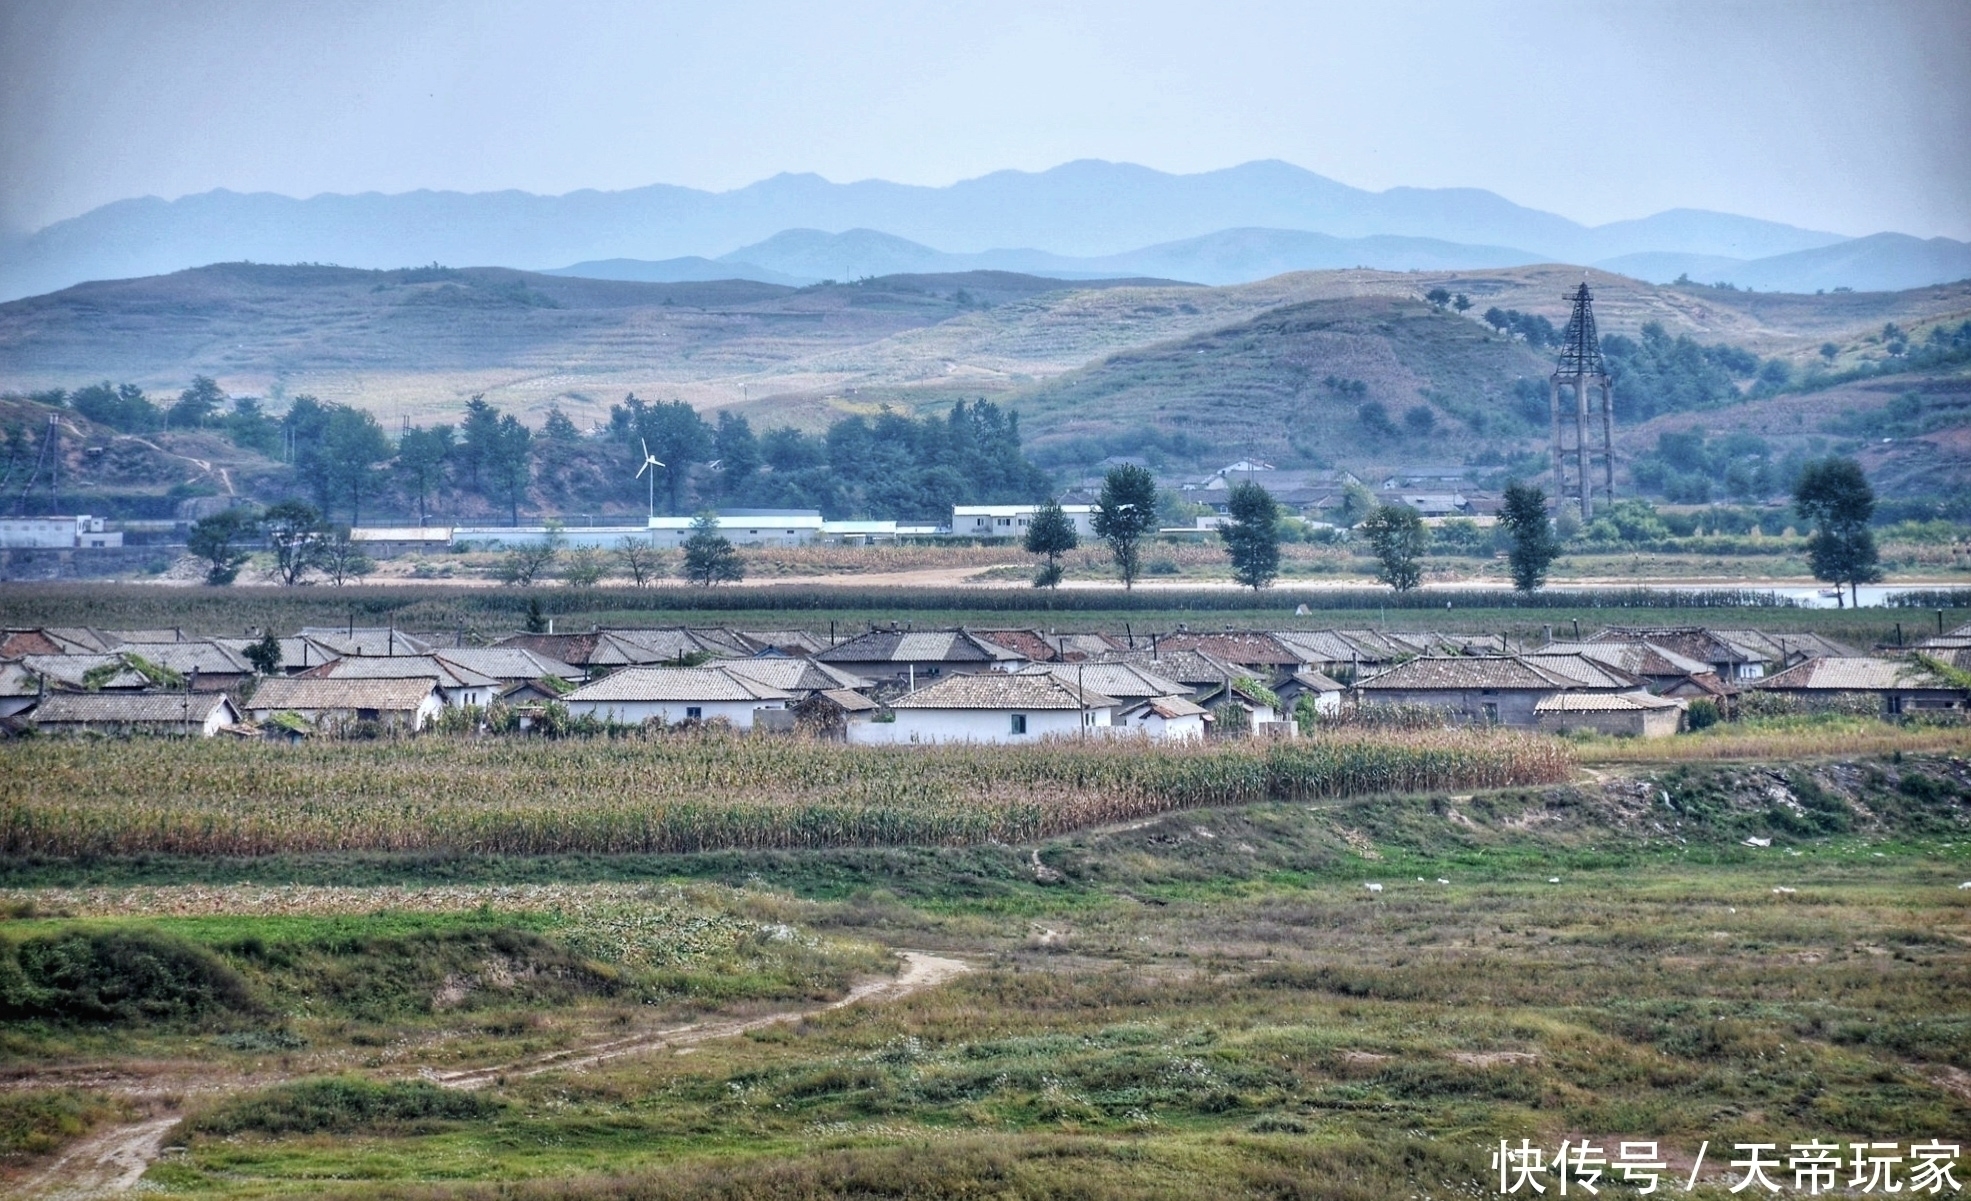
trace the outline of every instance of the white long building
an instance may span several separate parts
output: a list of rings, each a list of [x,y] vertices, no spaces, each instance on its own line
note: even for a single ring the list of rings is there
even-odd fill
[[[1004,539],[1023,539],[1034,517],[1042,506],[1029,504],[989,505],[954,506],[950,533],[956,537]],[[1093,519],[1095,505],[1062,505],[1062,509],[1080,538],[1090,539],[1094,538]]]

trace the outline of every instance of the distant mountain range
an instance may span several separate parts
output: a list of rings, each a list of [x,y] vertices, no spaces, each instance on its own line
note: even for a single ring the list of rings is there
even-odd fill
[[[1679,274],[1767,289],[1898,288],[1954,280],[1971,274],[1971,245],[1888,234],[1858,239],[1735,215],[1684,209],[1592,228],[1476,189],[1356,189],[1285,163],[1269,160],[1201,174],[1173,175],[1129,164],[1082,160],[1039,173],[1004,171],[938,188],[869,181],[837,185],[813,175],[782,175],[723,194],[665,185],[615,192],[581,191],[554,197],[519,192],[322,195],[304,199],[217,190],[172,201],[150,198],[119,201],[0,246],[0,300],[50,291],[87,279],[130,278],[222,261],[330,262],[353,267],[394,267],[417,263],[501,265],[667,282],[722,277],[787,282],[893,273],[1003,269],[1071,278],[1128,273],[1228,284],[1297,269],[1362,266],[1386,269],[1501,267],[1542,261],[1600,265],[1667,279]]]

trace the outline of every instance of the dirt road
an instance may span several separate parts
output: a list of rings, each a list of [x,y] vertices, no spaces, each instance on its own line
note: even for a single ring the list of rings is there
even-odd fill
[[[903,971],[893,978],[879,977],[857,984],[843,998],[824,1004],[788,1008],[744,1019],[705,1021],[620,1039],[597,1042],[495,1066],[447,1072],[425,1071],[416,1076],[450,1088],[478,1089],[504,1081],[556,1071],[579,1071],[616,1058],[664,1050],[679,1051],[699,1043],[738,1036],[747,1032],[867,1002],[891,1002],[937,986],[972,969],[964,961],[905,950]],[[44,1201],[82,1201],[134,1190],[181,1117],[173,1114],[105,1128],[73,1145],[5,1195]],[[262,1088],[298,1077],[294,1075],[185,1082],[188,1091],[217,1092]],[[154,1081],[140,1091],[155,1092]]]

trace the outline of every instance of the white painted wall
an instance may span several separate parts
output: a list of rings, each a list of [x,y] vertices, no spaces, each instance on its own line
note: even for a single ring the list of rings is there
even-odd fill
[[[716,701],[570,702],[568,708],[573,716],[593,715],[598,718],[628,724],[640,724],[655,717],[668,724],[677,724],[690,719],[689,708],[699,708],[699,720],[708,721],[721,717],[738,730],[753,729],[755,711],[759,709],[784,709],[786,703],[776,700],[750,700]]]
[[[895,709],[895,722],[873,722],[849,727],[849,741],[860,744],[971,742],[976,743],[1015,744],[1031,743],[1050,736],[1077,737],[1084,731],[1082,710],[913,709]],[[1113,707],[1087,709],[1089,734],[1107,734],[1114,716]],[[1025,734],[1013,734],[1011,716],[1022,711],[1027,720]]]
[[[1167,741],[1178,742],[1202,739],[1205,735],[1206,725],[1203,714],[1188,715],[1167,719],[1152,712],[1145,711],[1129,719],[1126,727],[1129,732],[1142,734],[1154,741]],[[1115,728],[1120,732],[1125,726],[1119,725]]]

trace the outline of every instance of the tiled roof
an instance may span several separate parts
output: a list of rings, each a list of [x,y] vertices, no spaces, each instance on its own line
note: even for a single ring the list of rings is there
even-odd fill
[[[1683,707],[1675,700],[1659,697],[1643,692],[1609,693],[1587,692],[1568,692],[1542,698],[1535,705],[1535,712],[1614,712],[1677,709]]]
[[[1606,627],[1590,636],[1587,640],[1597,642],[1646,642],[1672,650],[1679,654],[1711,664],[1748,662],[1762,659],[1762,655],[1750,654],[1703,627]]]
[[[806,658],[771,657],[730,660],[716,664],[716,669],[747,679],[758,684],[791,692],[808,692],[842,689],[872,688],[875,682],[833,666]]]
[[[1090,691],[1121,700],[1181,694],[1188,690],[1183,683],[1153,673],[1141,666],[1127,663],[1083,662],[1038,664],[1024,669],[1018,674],[1047,674],[1068,684],[1086,688]]]
[[[848,689],[831,689],[819,692],[815,695],[825,698],[846,712],[868,712],[880,710],[880,705],[862,694]]]
[[[761,684],[716,668],[628,667],[567,694],[563,703],[594,702],[706,702],[791,699],[788,692]]]
[[[1225,661],[1202,651],[1190,650],[1139,650],[1109,653],[1088,662],[1113,662],[1133,664],[1162,677],[1175,680],[1193,689],[1213,685],[1252,674],[1249,669]]]
[[[1565,677],[1586,688],[1626,690],[1640,687],[1644,681],[1640,676],[1583,654],[1564,654],[1543,652],[1519,656],[1523,660],[1543,670]]]
[[[427,654],[432,648],[427,640],[396,629],[356,627],[352,631],[347,627],[304,627],[298,632],[343,655],[397,656]]]
[[[217,707],[231,707],[223,693],[188,693],[175,691],[151,693],[119,692],[49,693],[33,710],[32,717],[39,724],[169,724],[203,723]]]
[[[1817,690],[1850,691],[1930,689],[1949,689],[1950,685],[1927,672],[1920,665],[1906,661],[1861,657],[1839,657],[1810,660],[1749,685],[1754,688],[1772,690]]]
[[[738,632],[755,651],[770,649],[810,656],[826,648],[827,643],[806,630],[757,630]]]
[[[1366,690],[1557,690],[1580,686],[1572,678],[1515,657],[1443,657],[1427,656],[1401,663],[1360,682],[1358,688]]]
[[[1160,648],[1171,649],[1200,650],[1232,663],[1253,667],[1285,666],[1303,662],[1298,652],[1287,647],[1271,633],[1248,631],[1227,631],[1216,633],[1193,631],[1182,631],[1163,635],[1160,640]]]
[[[1711,629],[1711,635],[1735,647],[1750,657],[1769,662],[1786,662],[1801,658],[1844,657],[1860,657],[1856,650],[1815,633],[1807,632],[1788,633],[1735,629]]]
[[[1183,696],[1173,695],[1145,699],[1129,706],[1118,713],[1118,719],[1126,719],[1146,712],[1155,714],[1167,720],[1181,717],[1207,715],[1208,710]]]
[[[722,658],[749,655],[754,651],[742,646],[730,632],[716,629],[698,630],[681,627],[662,628],[612,628],[601,632],[624,649],[629,662],[654,665],[694,655],[711,655]]]
[[[1536,654],[1573,654],[1582,655],[1641,677],[1681,676],[1712,671],[1711,664],[1647,642],[1555,642],[1541,648]]]
[[[428,655],[371,656],[355,655],[341,658],[304,674],[311,678],[340,679],[396,679],[425,678],[435,680],[443,688],[486,688],[496,686],[500,681],[463,665]]]
[[[211,640],[157,643],[123,643],[117,651],[136,654],[152,663],[188,675],[194,670],[209,674],[250,674],[255,670],[242,654],[221,643]]]
[[[247,704],[250,712],[346,710],[410,711],[418,708],[436,687],[436,681],[427,677],[366,679],[295,676],[291,677],[272,677],[262,681]]]
[[[1057,658],[1057,653],[1053,645],[1040,632],[1029,629],[975,629],[966,631],[974,637],[1032,662],[1047,662]]]
[[[521,646],[449,649],[434,652],[434,657],[492,679],[502,681],[534,680],[552,676],[570,680],[579,680],[583,674],[581,670],[567,663],[553,659]]]
[[[103,665],[122,664],[121,658],[113,654],[66,654],[62,655],[32,655],[23,657],[21,662],[26,668],[54,684],[73,689],[86,688],[84,677],[91,671]],[[103,689],[144,689],[152,685],[139,673],[126,667],[98,686]]]
[[[928,662],[985,664],[1018,660],[1024,657],[1011,650],[979,640],[962,630],[914,631],[877,630],[850,639],[818,654],[816,658],[833,663]]]
[[[1114,699],[1091,690],[1083,692],[1049,674],[1015,674],[989,672],[973,675],[952,675],[892,702],[892,709],[971,709],[1050,710],[1113,707],[1118,703]]]
[[[1343,685],[1320,672],[1308,669],[1295,672],[1291,678],[1308,690],[1314,692],[1341,692],[1346,690]]]

